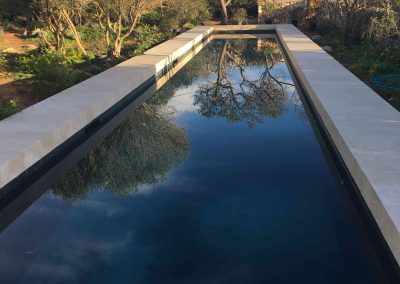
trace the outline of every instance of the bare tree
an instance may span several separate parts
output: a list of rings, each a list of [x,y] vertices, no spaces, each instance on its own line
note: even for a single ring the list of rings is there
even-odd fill
[[[65,52],[65,36],[68,26],[65,22],[64,18],[54,0],[35,0],[32,2],[33,8],[33,12],[37,20],[44,28],[49,30],[53,34],[54,42],[46,36],[46,32],[42,32],[41,36],[44,41],[49,48],[54,48],[58,51]]]
[[[58,6],[60,10],[60,12],[69,28],[71,31],[79,49],[85,54],[87,53],[81,41],[80,36],[78,32],[76,27],[75,22],[81,22],[82,15],[82,11],[87,7],[91,0],[55,0],[53,1],[58,2]]]
[[[97,11],[97,16],[99,23],[105,34],[110,50],[115,57],[120,57],[122,47],[126,38],[133,33],[140,19],[141,15],[161,5],[162,0],[93,0]]]
[[[346,16],[344,33],[345,31],[345,38],[346,42],[351,42],[353,39],[354,34],[353,30],[355,27],[357,18],[362,8],[365,8],[366,0],[342,0],[342,11],[344,11]]]
[[[54,39],[54,43],[47,37],[45,32],[42,33],[42,37],[48,47],[52,47],[61,52],[65,52],[65,38],[67,30],[70,29],[77,44],[81,51],[86,54],[86,51],[80,39],[75,23],[75,21],[78,15],[78,11],[81,11],[89,2],[89,0],[33,0],[32,4],[34,9],[34,14],[41,25],[52,33]]]

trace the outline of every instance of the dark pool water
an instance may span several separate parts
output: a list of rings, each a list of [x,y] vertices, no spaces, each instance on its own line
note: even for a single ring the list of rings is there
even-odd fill
[[[60,180],[37,199],[0,234],[0,283],[384,283],[388,281],[353,210],[346,203],[343,191],[349,190],[340,185],[331,170],[315,135],[276,42],[272,39],[219,39],[211,42],[176,75]]]

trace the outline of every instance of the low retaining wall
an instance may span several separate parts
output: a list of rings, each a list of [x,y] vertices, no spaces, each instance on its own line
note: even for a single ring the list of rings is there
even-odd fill
[[[132,92],[150,80],[154,80],[174,66],[179,59],[214,32],[224,32],[233,31],[250,32],[275,30],[285,52],[289,58],[294,69],[336,148],[353,178],[384,236],[398,263],[400,262],[400,113],[396,110],[292,25],[250,25],[246,26],[227,26],[201,27],[193,29],[148,51],[144,55],[130,59],[96,76],[22,111],[0,122],[0,189],[22,174],[78,132],[90,126],[97,118]]]

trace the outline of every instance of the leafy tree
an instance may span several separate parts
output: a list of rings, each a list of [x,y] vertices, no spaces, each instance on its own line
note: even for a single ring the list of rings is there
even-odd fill
[[[51,32],[53,37],[54,44],[51,39],[48,39],[45,32],[42,33],[42,37],[48,47],[54,48],[58,51],[65,53],[65,39],[68,28],[70,29],[78,46],[85,55],[86,51],[82,43],[75,24],[77,16],[78,18],[81,11],[89,4],[89,0],[33,0],[32,2],[33,12],[37,20],[43,27]]]
[[[56,48],[54,49],[63,53],[65,52],[65,39],[68,26],[64,19],[64,18],[59,9],[56,1],[52,0],[34,0],[32,4],[33,8],[33,12],[35,16],[37,21],[41,24],[41,26],[50,31],[53,37],[54,42],[50,39],[47,38],[46,32],[42,32],[41,36],[44,41],[49,48]]]
[[[142,15],[161,5],[163,1],[161,0],[92,0],[95,6],[97,19],[104,32],[111,53],[116,57],[120,57],[122,47],[125,41],[134,31],[137,26]]]
[[[162,14],[160,26],[162,30],[170,31],[175,30],[179,31],[184,27],[191,27],[205,22],[209,20],[210,16],[208,4],[206,0],[199,0],[195,1],[191,0],[169,0],[166,4],[162,9]]]
[[[85,54],[87,53],[83,45],[75,23],[80,22],[81,24],[82,18],[82,13],[87,7],[92,0],[58,0],[58,7],[60,10],[60,12],[72,33],[75,40],[79,49]]]

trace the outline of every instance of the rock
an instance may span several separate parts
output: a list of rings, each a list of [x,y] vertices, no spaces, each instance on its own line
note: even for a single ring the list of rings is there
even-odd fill
[[[327,52],[329,53],[333,51],[333,48],[330,46],[322,46],[322,49]]]
[[[10,47],[11,48],[7,48],[3,50],[2,51],[2,52],[7,53],[17,53],[17,52],[14,48]]]
[[[318,41],[322,39],[322,36],[320,35],[314,35],[314,37],[313,35],[311,39],[314,41]]]
[[[42,32],[42,30],[38,28],[31,31],[31,33],[32,36],[38,36],[36,35],[40,36]]]

